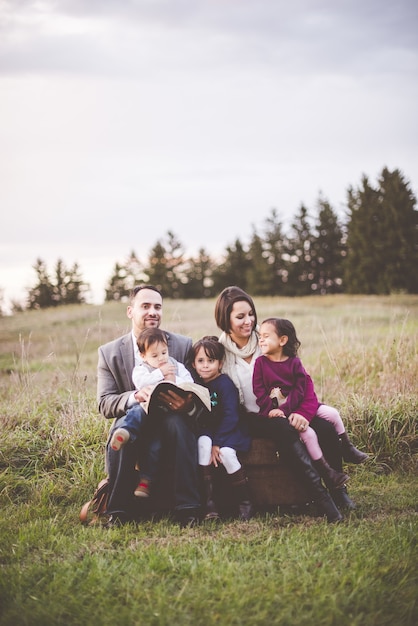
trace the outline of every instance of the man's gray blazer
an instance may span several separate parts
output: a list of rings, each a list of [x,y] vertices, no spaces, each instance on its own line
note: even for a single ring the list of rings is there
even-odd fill
[[[127,403],[135,387],[132,381],[132,374],[134,366],[134,353],[132,336],[131,332],[98,348],[98,365],[97,398],[99,409],[103,416],[109,419],[122,417],[126,413],[128,408]],[[192,343],[191,338],[182,335],[166,332],[168,343],[169,355],[186,365]]]

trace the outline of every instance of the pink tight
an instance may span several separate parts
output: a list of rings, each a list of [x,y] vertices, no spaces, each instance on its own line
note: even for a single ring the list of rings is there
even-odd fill
[[[305,445],[309,454],[314,461],[319,459],[324,455],[320,447],[316,433],[312,428],[308,427],[306,431],[300,433],[300,438]],[[338,435],[344,434],[345,430],[342,420],[338,411],[333,407],[322,404],[318,409],[316,416],[322,419],[324,419],[332,423]]]

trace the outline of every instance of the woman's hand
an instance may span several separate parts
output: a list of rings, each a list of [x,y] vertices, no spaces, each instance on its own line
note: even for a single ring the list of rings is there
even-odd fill
[[[301,415],[296,413],[292,413],[289,417],[289,423],[297,430],[301,432],[305,432],[309,425],[309,424],[308,420]]]
[[[283,418],[286,417],[284,413],[281,409],[279,409],[275,408],[277,409],[273,409],[268,413],[268,417],[270,418],[281,417]]]

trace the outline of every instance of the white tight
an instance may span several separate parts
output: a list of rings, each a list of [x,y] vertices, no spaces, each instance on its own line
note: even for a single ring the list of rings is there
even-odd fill
[[[237,457],[236,449],[228,447],[220,447],[220,453],[221,461],[225,468],[228,474],[233,474],[241,468],[241,465]],[[212,440],[208,435],[203,435],[198,438],[198,457],[199,465],[206,466],[210,465],[211,461],[212,447]]]

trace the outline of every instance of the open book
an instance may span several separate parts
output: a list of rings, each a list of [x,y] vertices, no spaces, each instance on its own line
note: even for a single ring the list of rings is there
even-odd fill
[[[199,384],[192,382],[183,382],[178,384],[168,381],[162,381],[156,385],[147,401],[142,403],[141,403],[147,414],[154,410],[163,410],[167,412],[170,410],[167,406],[159,397],[161,393],[165,393],[170,390],[183,397],[186,397],[189,393],[193,393],[193,398],[197,406],[199,414],[204,409],[211,411],[211,406],[209,390],[205,387]]]

